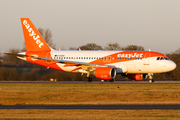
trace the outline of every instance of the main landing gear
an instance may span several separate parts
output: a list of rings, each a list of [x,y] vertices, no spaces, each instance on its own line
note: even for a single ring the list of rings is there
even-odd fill
[[[90,77],[85,77],[84,80],[86,82],[92,82],[92,78]]]
[[[83,79],[85,83],[86,82],[92,82],[92,77],[90,77],[90,73],[87,73],[87,77],[86,77]],[[84,73],[80,74],[83,75],[83,74]]]

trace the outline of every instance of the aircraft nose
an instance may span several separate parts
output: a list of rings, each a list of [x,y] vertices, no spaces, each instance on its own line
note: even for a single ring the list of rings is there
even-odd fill
[[[174,70],[177,66],[175,62],[171,61],[169,61],[169,63],[167,67],[169,68],[169,72],[170,71]]]

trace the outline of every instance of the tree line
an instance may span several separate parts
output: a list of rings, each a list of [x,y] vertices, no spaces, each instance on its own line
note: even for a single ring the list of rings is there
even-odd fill
[[[4,54],[0,53],[0,58],[2,59],[3,57],[3,61],[4,62],[0,61],[0,80],[11,81],[13,80],[24,81],[49,80],[52,78],[57,80],[60,81],[66,80],[71,81],[83,80],[83,78],[87,76],[86,75],[82,75],[79,73],[72,73],[60,71],[52,69],[48,69],[44,67],[27,62],[19,59],[14,56],[6,55],[2,55]],[[104,47],[101,46],[94,43],[88,43],[84,45],[82,45],[76,48],[77,47],[70,47],[69,50],[80,50],[78,49],[85,50],[136,50],[145,51],[144,47],[136,45],[128,45],[124,47],[120,46],[117,42],[115,43],[109,43]],[[173,71],[165,73],[155,74],[154,75],[154,80],[180,80],[180,68],[178,67],[180,64],[180,56],[179,58],[180,52],[180,47],[179,49],[174,52],[173,52],[166,54],[168,58],[175,62],[177,64],[177,68]],[[40,28],[38,30],[45,40],[52,48],[56,49],[54,42],[53,44],[52,34],[50,29],[46,29]],[[9,49],[9,51],[7,52],[13,53],[17,53],[26,51],[25,45],[24,43],[24,47],[22,49],[18,49],[14,48],[15,49]],[[129,79],[120,75],[117,75],[116,80],[129,80]],[[97,78],[93,77],[93,80],[98,80]]]

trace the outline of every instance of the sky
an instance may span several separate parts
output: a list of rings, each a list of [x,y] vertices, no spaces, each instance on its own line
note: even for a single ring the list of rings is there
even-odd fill
[[[165,53],[175,52],[174,51],[180,48],[180,0],[0,0],[0,52],[8,52],[8,50],[12,48],[16,48],[23,49],[24,40],[20,18],[30,18],[33,23],[37,28],[41,27],[46,29],[48,28],[52,31],[53,37],[53,41],[56,45],[56,49],[68,49],[71,47],[78,47],[85,44],[90,43],[94,43],[103,47],[104,47],[109,43],[117,43],[123,47],[127,45],[134,45],[143,46],[147,50],[152,49],[150,50]]]

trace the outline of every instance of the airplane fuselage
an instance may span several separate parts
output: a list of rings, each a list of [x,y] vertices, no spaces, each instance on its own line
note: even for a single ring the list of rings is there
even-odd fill
[[[64,51],[59,51],[53,50],[49,52],[27,52],[22,54],[24,54],[44,58],[48,58],[61,61],[62,60],[75,62],[74,63],[90,63],[100,65],[106,65],[111,66],[116,68],[116,73],[134,73],[132,74],[140,73],[144,74],[145,73],[158,73],[167,72],[172,70],[175,69],[176,65],[175,63],[167,58],[167,56],[161,53],[148,51],[77,51],[68,51],[70,50]],[[24,60],[47,67],[69,72],[78,72],[87,73],[88,71],[83,69],[79,69],[79,67],[72,63],[70,64],[69,64],[58,62],[54,64],[52,62],[35,59],[31,57],[27,57]]]

